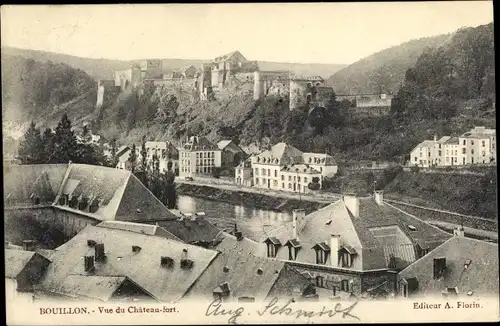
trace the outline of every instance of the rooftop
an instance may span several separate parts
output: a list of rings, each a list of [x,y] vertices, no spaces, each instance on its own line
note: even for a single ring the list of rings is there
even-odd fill
[[[418,283],[418,292],[423,295],[430,294],[435,294],[440,295],[442,291],[448,288],[457,288],[459,295],[467,295],[482,296],[490,294],[498,295],[499,287],[499,270],[498,245],[482,241],[461,236],[455,236],[442,244],[423,257],[400,272],[399,277],[401,279],[416,278]],[[443,257],[446,259],[446,271],[442,279],[434,279],[433,274],[433,270],[434,258],[440,258]]]
[[[363,271],[389,268],[391,254],[397,258],[397,266],[401,268],[406,266],[417,259],[416,245],[432,249],[449,238],[449,234],[424,222],[417,218],[387,204],[378,205],[372,197],[353,199],[359,201],[359,213],[355,214],[352,210],[352,204],[346,199],[335,202],[306,216],[304,225],[298,227],[298,244],[302,247],[298,251],[296,261],[311,264],[316,264],[316,255],[312,247],[325,244],[329,247],[332,234],[340,236],[341,244],[346,250],[355,252],[362,258],[354,263],[351,269]],[[289,222],[283,226],[267,233],[267,237],[276,237],[282,245],[294,239],[293,223]],[[288,260],[288,250],[279,249],[277,255],[278,259]],[[326,263],[331,266],[331,261]]]
[[[64,291],[64,284],[68,282],[67,278],[76,275],[82,276],[115,277],[126,277],[148,292],[154,298],[163,302],[168,302],[180,300],[216,256],[218,252],[186,244],[161,237],[102,227],[88,226],[73,238],[57,249],[53,257],[53,262],[49,266],[46,273],[39,286],[43,291],[60,293]],[[105,259],[95,262],[95,270],[90,274],[84,270],[84,256],[93,256],[95,251],[90,241],[104,244]],[[181,266],[181,259],[188,259],[194,263],[188,268]],[[162,257],[167,257],[171,259],[172,265],[162,266]]]
[[[9,172],[5,174],[4,199],[7,207],[20,208],[35,208],[41,205],[50,206],[84,216],[99,220],[112,220],[141,221],[175,219],[176,217],[129,171],[100,166],[80,164],[41,164],[37,165],[22,165],[10,167]]]

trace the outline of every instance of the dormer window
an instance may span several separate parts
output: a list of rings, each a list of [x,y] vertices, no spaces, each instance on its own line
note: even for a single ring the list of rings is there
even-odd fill
[[[399,292],[402,297],[407,298],[413,294],[418,288],[418,282],[417,280],[414,276],[413,278],[405,279],[400,280],[398,285],[399,287]]]
[[[213,292],[214,299],[221,299],[225,298],[229,296],[230,292],[229,286],[227,282],[225,282],[221,284],[214,289]]]
[[[66,194],[64,194],[60,196],[59,201],[59,205],[64,206],[68,205],[69,204],[68,195]]]
[[[280,245],[281,247],[281,243],[277,238],[273,237],[268,237],[264,242],[267,246],[267,257],[270,258],[275,258],[279,249]]]
[[[339,250],[339,257],[341,261],[341,266],[344,267],[352,267],[353,257],[353,256],[357,254],[357,253],[353,247],[346,245]]]
[[[445,275],[444,274],[446,270],[446,258],[442,257],[443,258],[434,258],[433,267],[433,277],[434,279],[438,279]]]
[[[300,250],[301,246],[298,240],[294,239],[290,240],[284,245],[288,247],[289,253],[289,257],[288,259],[292,261],[295,261],[297,258],[298,251]]]
[[[330,251],[330,247],[324,243],[318,243],[312,248],[315,250],[316,254],[316,264],[326,264],[327,258]]]

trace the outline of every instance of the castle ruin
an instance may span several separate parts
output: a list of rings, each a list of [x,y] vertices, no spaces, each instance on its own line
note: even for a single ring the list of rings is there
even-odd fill
[[[277,96],[289,99],[290,110],[308,106],[312,108],[325,105],[333,91],[332,87],[325,87],[323,78],[318,76],[306,77],[296,76],[289,71],[261,71],[257,61],[249,61],[238,51],[234,51],[225,55],[217,57],[210,63],[204,63],[199,70],[192,66],[182,69],[172,71],[165,73],[161,60],[145,60],[139,65],[133,65],[130,69],[114,72],[114,85],[122,90],[137,87],[145,83],[152,83],[157,87],[172,91],[177,90],[191,91],[198,96],[200,100],[207,101],[217,99],[226,99],[235,94],[252,94],[254,101],[270,96]],[[98,98],[98,104],[102,105],[102,93]],[[105,81],[107,86],[111,81]]]

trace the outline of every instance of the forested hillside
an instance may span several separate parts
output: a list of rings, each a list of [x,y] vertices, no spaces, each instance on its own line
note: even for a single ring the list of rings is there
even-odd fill
[[[194,93],[177,91],[157,90],[153,87],[145,86],[139,91],[120,93],[108,92],[102,109],[94,110],[96,83],[83,72],[61,64],[40,63],[18,58],[7,58],[10,64],[2,69],[4,87],[3,100],[12,107],[25,109],[9,111],[15,113],[25,111],[28,116],[58,121],[65,111],[75,126],[82,119],[92,120],[94,129],[109,139],[117,138],[120,144],[139,143],[145,134],[149,140],[163,138],[177,140],[186,135],[206,135],[215,142],[223,138],[235,139],[243,145],[256,144],[265,147],[280,141],[285,141],[305,151],[327,152],[340,160],[389,160],[402,162],[415,145],[433,135],[450,135],[462,133],[474,126],[495,127],[494,49],[493,24],[473,28],[466,28],[446,37],[447,41],[441,46],[436,45],[444,40],[434,39],[435,47],[424,51],[404,73],[400,90],[396,93],[390,115],[380,117],[355,115],[348,101],[339,102],[333,95],[326,107],[315,110],[309,115],[306,108],[290,111],[287,98],[268,97],[255,102],[251,95],[233,94],[230,98],[204,102],[198,100]]]
[[[340,70],[334,74],[327,80],[327,84],[335,88],[337,94],[350,94],[375,93],[382,92],[387,93],[396,92],[404,78],[407,69],[414,66],[417,60],[424,50],[428,48],[435,48],[446,42],[451,37],[448,35],[440,35],[440,36],[417,39],[378,52],[356,62]]]
[[[45,119],[55,112],[70,110],[75,110],[75,106],[59,108],[66,103],[79,99],[87,98],[91,103],[95,102],[97,87],[96,82],[84,72],[64,64],[48,62],[40,62],[16,56],[2,55],[2,111],[4,120],[25,122],[34,119],[39,121]],[[83,108],[83,114],[87,114],[93,110],[93,106]],[[56,122],[62,115],[57,114]]]

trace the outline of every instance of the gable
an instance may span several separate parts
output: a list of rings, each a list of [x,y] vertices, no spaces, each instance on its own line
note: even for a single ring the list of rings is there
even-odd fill
[[[114,219],[124,221],[137,221],[160,220],[177,219],[176,215],[171,212],[139,181],[135,175],[130,174],[130,177],[124,190]]]

